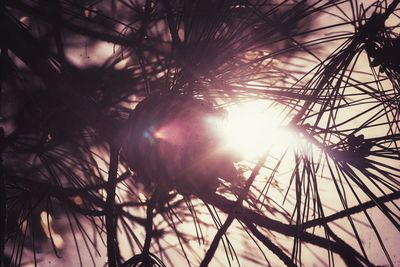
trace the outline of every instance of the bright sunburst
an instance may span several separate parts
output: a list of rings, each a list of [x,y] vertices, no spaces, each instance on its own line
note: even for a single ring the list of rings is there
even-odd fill
[[[267,150],[280,151],[296,143],[296,138],[294,133],[286,125],[288,118],[284,117],[284,112],[267,101],[258,100],[254,100],[231,106],[226,108],[227,116],[224,126],[222,129],[228,148],[240,153],[244,159],[253,159],[257,158]]]

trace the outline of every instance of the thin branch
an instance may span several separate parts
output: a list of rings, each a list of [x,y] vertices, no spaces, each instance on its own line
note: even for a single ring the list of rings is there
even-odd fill
[[[108,185],[107,182],[91,185],[84,186],[75,188],[76,187],[64,187],[53,184],[43,182],[35,180],[34,177],[30,178],[14,175],[10,172],[6,172],[6,178],[5,178],[8,182],[19,183],[29,187],[44,191],[48,194],[59,199],[64,198],[68,198],[76,196],[87,196],[91,192],[97,192],[101,189],[105,189]],[[119,183],[131,176],[131,171],[127,171],[120,175],[117,179],[117,183]]]
[[[123,46],[131,47],[135,47],[140,42],[144,35],[141,30],[138,35],[134,34],[126,37],[107,33],[102,32],[94,30],[97,27],[83,27],[75,24],[70,21],[66,20],[55,14],[47,13],[37,8],[35,8],[23,2],[19,1],[9,1],[8,6],[20,9],[22,11],[24,11],[31,15],[40,17],[48,23],[57,24],[65,29],[67,29],[81,35],[100,40]]]
[[[179,37],[179,36],[176,23],[173,15],[171,6],[169,1],[168,0],[164,0],[162,1],[165,9],[167,21],[170,32],[171,37],[174,44],[178,49],[181,48],[182,43]]]
[[[111,143],[110,152],[110,161],[109,170],[108,183],[106,203],[106,216],[105,216],[107,236],[107,244],[108,266],[111,267],[116,267],[116,247],[117,242],[116,229],[115,196],[116,196],[115,191],[117,183],[117,176],[119,157],[119,148],[112,144]]]
[[[382,16],[382,18],[383,22],[387,20],[392,13],[393,13],[400,2],[400,0],[394,0],[388,7],[385,12]]]
[[[215,236],[204,258],[199,267],[205,267],[209,264],[215,253],[221,239],[233,221],[236,217],[234,213],[229,213],[228,217]],[[242,203],[246,196],[254,180],[263,166],[267,156],[266,152],[259,160],[257,164],[253,170],[248,180],[247,180],[245,188],[242,191],[234,205],[234,209],[242,207]]]
[[[146,219],[145,229],[146,233],[145,240],[143,247],[142,254],[144,258],[145,263],[145,267],[146,266],[150,264],[150,250],[151,242],[153,234],[153,222],[154,214],[153,212],[154,210],[159,197],[159,191],[156,189],[153,193],[150,199],[147,204]]]
[[[212,194],[214,195],[202,196],[202,199],[209,204],[214,206],[226,213],[231,214],[239,220],[246,224],[251,223],[272,231],[275,231],[281,234],[292,237],[298,236],[302,241],[315,245],[322,248],[329,249],[341,256],[342,258],[351,259],[355,262],[361,261],[369,266],[373,266],[371,263],[350,246],[346,244],[346,245],[336,242],[329,241],[322,237],[306,232],[301,232],[300,237],[298,230],[298,226],[285,224],[262,215],[242,206],[235,207],[236,202],[225,198],[216,194]]]
[[[393,192],[393,193],[377,198],[377,201],[371,200],[362,204],[343,210],[332,215],[306,222],[299,226],[304,229],[324,225],[327,223],[332,222],[345,217],[358,213],[377,206],[377,202],[379,203],[383,203],[395,200],[400,198],[400,192]]]
[[[285,254],[282,250],[282,249],[277,246],[268,238],[263,234],[251,223],[245,223],[245,224],[254,236],[259,240],[269,249],[284,262],[287,266],[291,267],[295,267],[296,266],[290,258],[290,257]]]

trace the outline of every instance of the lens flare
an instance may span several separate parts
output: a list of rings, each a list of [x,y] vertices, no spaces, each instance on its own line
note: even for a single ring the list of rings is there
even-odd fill
[[[277,151],[283,151],[289,146],[294,146],[298,141],[294,132],[290,127],[286,126],[289,118],[280,109],[270,105],[268,101],[251,101],[237,105],[233,105],[226,108],[227,116],[222,129],[226,142],[226,146],[237,153],[240,153],[244,159],[256,159],[268,150]]]

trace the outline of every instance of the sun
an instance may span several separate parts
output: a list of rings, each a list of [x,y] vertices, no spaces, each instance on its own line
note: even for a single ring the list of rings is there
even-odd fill
[[[221,129],[224,136],[225,144],[228,148],[240,154],[243,159],[255,159],[259,157],[264,153],[268,151],[284,151],[288,146],[292,146],[296,144],[296,137],[294,131],[287,125],[290,118],[282,107],[277,106],[266,100],[251,100],[226,107],[227,116]]]

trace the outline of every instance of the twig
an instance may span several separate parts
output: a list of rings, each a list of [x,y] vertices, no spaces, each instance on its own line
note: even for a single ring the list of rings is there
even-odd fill
[[[117,174],[119,158],[119,148],[112,143],[110,146],[110,160],[108,180],[107,194],[106,203],[106,216],[105,216],[107,236],[107,243],[108,267],[116,267],[116,234],[115,201],[115,191],[117,183]]]
[[[153,234],[153,220],[154,214],[153,212],[157,202],[159,193],[157,189],[153,192],[151,199],[148,201],[147,208],[147,212],[145,228],[146,233],[145,240],[143,247],[142,254],[144,258],[145,266],[149,265],[150,263],[150,250],[151,242]]]
[[[345,217],[348,216],[358,213],[377,206],[376,201],[372,200],[369,201],[364,203],[344,210],[328,216],[303,223],[300,227],[304,228],[305,229],[318,226],[323,225],[327,223],[332,222]],[[393,192],[393,193],[377,198],[378,202],[379,203],[383,203],[395,200],[400,198],[400,192]]]
[[[167,21],[171,36],[173,42],[176,47],[181,48],[182,43],[179,37],[178,31],[177,30],[177,26],[173,16],[172,9],[170,4],[168,0],[164,0],[162,1],[166,12],[166,15]]]
[[[383,22],[387,20],[392,13],[393,13],[400,2],[400,0],[394,0],[388,7],[382,17]]]
[[[79,187],[64,187],[57,185],[45,182],[38,181],[32,177],[33,178],[28,178],[24,176],[19,176],[12,173],[5,171],[6,178],[9,182],[18,183],[40,190],[41,189],[50,195],[60,199],[63,198],[70,198],[74,196],[83,196],[87,197],[89,192],[97,192],[101,189],[105,189],[108,185],[107,182]],[[132,174],[128,171],[127,171],[121,175],[117,178],[117,184],[127,179]]]
[[[298,235],[297,225],[290,225],[277,221],[255,212],[247,208],[240,206],[233,208],[236,202],[215,194],[203,198],[203,201],[218,208],[225,212],[234,216],[245,224],[251,223],[269,230],[274,231],[287,236],[293,237]],[[301,232],[301,240],[308,243],[315,245],[322,248],[329,249],[341,256],[342,258],[351,259],[355,262],[361,261],[370,267],[372,264],[355,250],[351,248],[351,246],[336,242],[329,241],[322,237],[306,232]]]
[[[9,1],[7,4],[8,6],[19,9],[32,15],[37,16],[48,22],[52,24],[56,24],[60,27],[67,29],[81,35],[100,40],[105,41],[123,46],[134,47],[139,44],[144,35],[140,32],[139,36],[135,34],[128,37],[111,34],[95,30],[96,27],[88,28],[90,27],[83,27],[75,24],[55,14],[47,13],[42,10],[38,8],[35,8],[23,2],[19,1]]]
[[[236,217],[234,213],[229,213],[228,217],[215,236],[206,254],[201,263],[200,267],[205,267],[209,264],[215,253],[220,241],[222,237],[225,233]],[[245,187],[242,191],[234,205],[235,209],[238,207],[242,207],[242,203],[245,197],[246,197],[251,185],[258,174],[266,159],[268,153],[265,153],[260,159],[255,167],[246,183]]]
[[[326,226],[325,228],[328,234],[336,241],[335,244],[337,244],[341,247],[342,247],[344,251],[345,252],[340,254],[342,258],[348,266],[352,266],[356,267],[357,266],[361,267],[365,265],[360,263],[360,261],[356,258],[352,252],[354,249],[341,239],[331,230],[329,226]],[[375,266],[367,261],[369,267],[370,266]]]
[[[277,246],[268,238],[263,234],[251,223],[245,223],[245,224],[254,236],[259,240],[269,249],[284,262],[286,266],[292,267],[296,266],[290,258],[290,257],[285,254],[282,250],[282,249]]]

